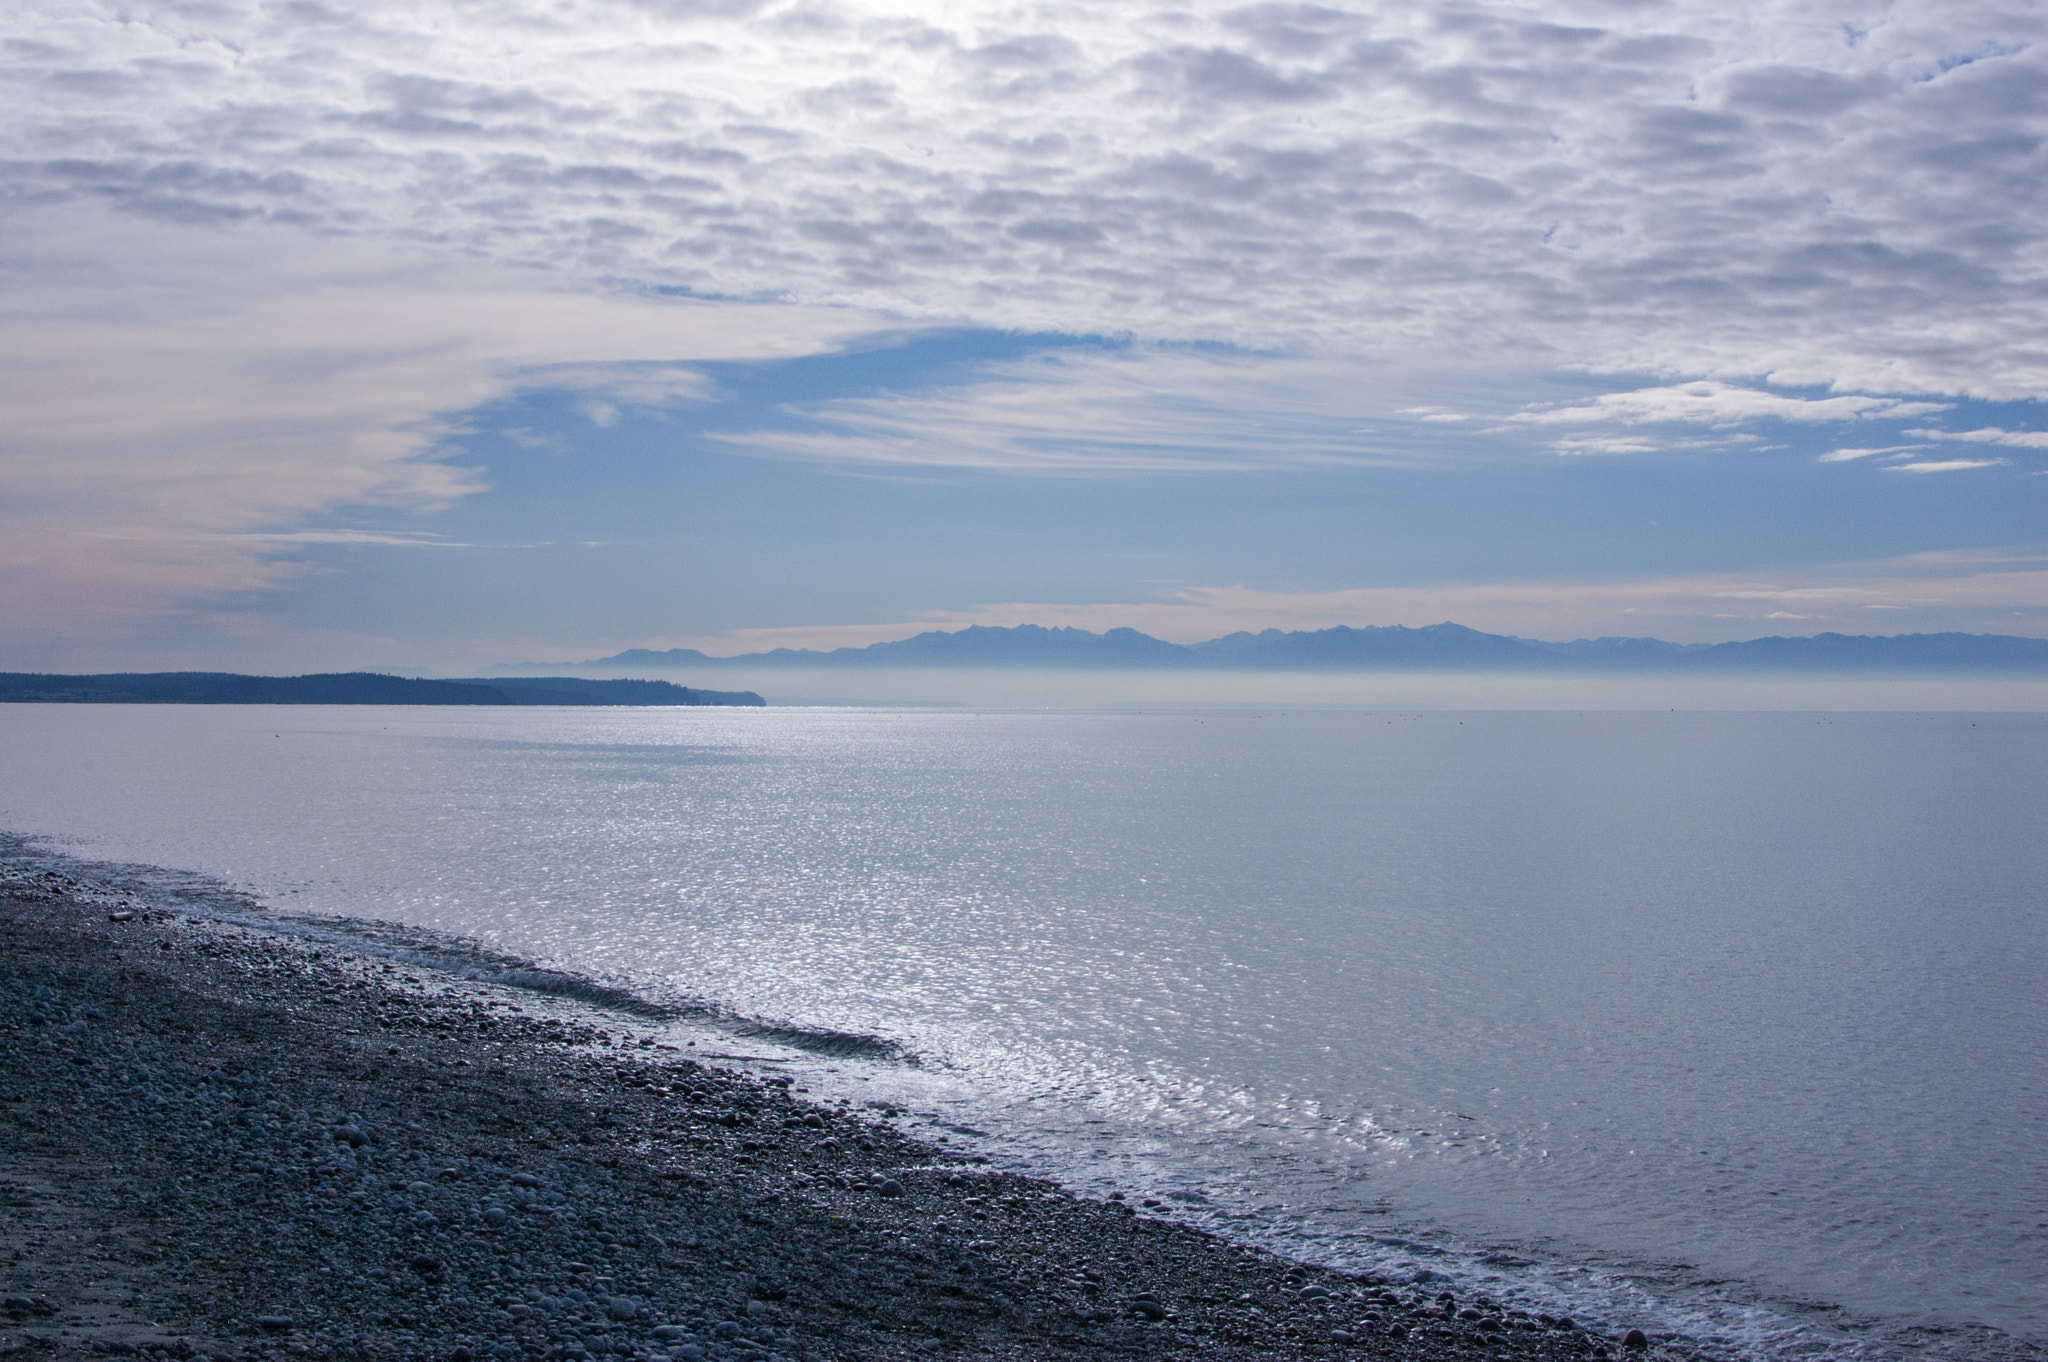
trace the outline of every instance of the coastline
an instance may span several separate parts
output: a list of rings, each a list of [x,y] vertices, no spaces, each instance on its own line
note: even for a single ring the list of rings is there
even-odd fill
[[[786,1081],[652,1042],[624,1012],[565,1022],[513,989],[401,967],[338,946],[128,903],[57,871],[0,883],[0,1039],[12,1057],[0,1099],[0,1262],[6,1274],[0,1353],[262,1358],[548,1359],[845,1358],[1287,1357],[1572,1359],[1685,1355],[1681,1338],[1618,1340],[1503,1311],[1482,1298],[1440,1301],[1440,1283],[1400,1283],[1295,1264],[1138,1210],[995,1170],[892,1129],[889,1111],[813,1103]]]

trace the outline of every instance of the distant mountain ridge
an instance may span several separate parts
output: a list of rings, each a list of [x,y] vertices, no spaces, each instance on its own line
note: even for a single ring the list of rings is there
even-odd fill
[[[455,680],[410,679],[375,673],[316,674],[293,677],[270,677],[225,673],[186,672],[79,675],[0,673],[0,702],[187,704],[280,704],[333,705],[366,704],[528,706],[762,706],[766,702],[755,692],[709,691],[649,680],[599,680],[571,677],[531,677]]]
[[[2048,673],[2048,639],[1956,633],[1867,636],[1826,633],[1808,637],[1772,637],[1718,644],[1680,644],[1644,637],[1605,637],[1560,643],[1491,634],[1447,622],[1424,627],[1381,626],[1300,631],[1240,632],[1185,646],[1122,627],[1099,633],[1073,628],[971,626],[957,631],[928,631],[907,639],[829,651],[784,649],[716,658],[693,649],[631,650],[581,663],[516,664],[501,670],[522,671],[547,667],[725,667],[742,666],[945,668],[965,667],[1186,670],[1664,672],[1948,672]]]

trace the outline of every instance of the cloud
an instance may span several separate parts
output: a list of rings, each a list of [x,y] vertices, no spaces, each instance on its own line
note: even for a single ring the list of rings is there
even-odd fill
[[[1924,445],[1909,445],[1865,448],[1840,448],[1818,456],[1818,461],[1824,463],[1850,462],[1872,457],[1895,455],[1927,447]]]
[[[617,421],[621,408],[670,408],[707,402],[717,398],[716,385],[702,372],[689,366],[659,361],[642,360],[637,362],[593,363],[552,363],[528,367],[521,373],[517,385],[520,390],[581,394],[580,408],[597,424],[608,426]]]
[[[1565,437],[1551,442],[1550,446],[1555,453],[1566,456],[1590,455],[1599,456],[1620,456],[1654,452],[1661,447],[1657,441],[1641,436],[1606,435],[1579,435]]]
[[[1449,464],[1542,448],[1566,457],[1617,457],[1757,441],[1734,427],[1765,419],[1808,425],[1912,418],[1948,409],[1948,404],[1868,395],[1801,397],[1714,381],[1636,389],[1485,417],[1472,409],[1514,407],[1516,394],[1538,388],[1539,376],[1503,364],[1476,375],[1466,363],[1440,355],[1412,355],[1407,363],[1366,365],[1324,358],[1172,346],[1052,349],[1028,359],[982,365],[968,381],[925,392],[899,392],[788,408],[789,424],[711,434],[710,439],[766,456],[832,462],[1072,475],[1208,472],[1343,466]],[[1927,448],[1917,444],[1831,451],[1820,462],[1842,462]],[[1656,425],[1713,428],[1711,437],[1654,432]],[[1564,425],[1623,426],[1547,436],[1544,429]],[[1400,403],[1424,391],[1462,402]]]
[[[1135,346],[1052,350],[1026,359],[980,366],[972,380],[929,392],[895,393],[791,408],[798,426],[712,433],[708,438],[763,456],[884,466],[969,468],[1014,473],[1092,475],[1414,464],[1467,457],[1473,443],[1422,416],[1390,408],[1420,387],[1444,388],[1471,378],[1389,366],[1370,371],[1329,361],[1187,349]],[[1528,376],[1502,372],[1487,379],[1505,389],[1529,383]]]
[[[1536,408],[1507,418],[1516,424],[1545,425],[1614,422],[1623,424],[1692,423],[1722,426],[1763,419],[1810,423],[1850,421],[1874,417],[1897,418],[1917,416],[1947,409],[1945,404],[1856,395],[1821,398],[1802,398],[1716,382],[1699,382],[1605,394],[1588,401],[1566,406]]]
[[[0,464],[0,612],[17,642],[38,633],[87,635],[110,619],[191,607],[195,601],[276,587],[299,571],[287,550],[310,543],[434,543],[433,537],[404,530],[308,525],[347,512],[389,521],[446,505],[480,489],[479,476],[442,456],[455,415],[520,388],[537,366],[551,366],[555,382],[622,396],[702,391],[681,369],[617,367],[637,357],[756,358],[813,352],[874,321],[846,313],[556,289],[547,278],[376,245],[250,227],[233,231],[110,222],[92,213],[16,214],[0,258],[1,423],[9,454]]]
[[[1931,440],[1954,441],[2022,448],[2048,448],[2048,432],[2009,432],[1997,427],[1988,427],[1966,432],[1950,432],[1923,429],[1909,430],[1908,435]]]
[[[202,538],[218,542],[247,542],[289,544],[355,544],[387,546],[437,548],[473,548],[474,544],[426,533],[405,534],[382,531],[336,530],[303,531],[207,535]]]
[[[1976,460],[1920,461],[1894,464],[1885,471],[1925,474],[1969,470],[1997,466],[2008,462],[2002,459]]]
[[[138,221],[195,225],[271,223],[308,233],[430,244],[474,261],[735,298],[885,309],[903,318],[1361,356],[1452,350],[1555,367],[1890,393],[2048,394],[2048,328],[2038,227],[2048,209],[2048,14],[1979,0],[1872,11],[1853,30],[1798,4],[1730,22],[1714,0],[1587,8],[1570,0],[1476,0],[1450,13],[1434,6],[1100,6],[1046,10],[985,2],[936,7],[844,0],[655,5],[624,0],[362,0],[349,6],[79,2],[10,7],[0,19],[0,152],[11,204],[94,203]]]

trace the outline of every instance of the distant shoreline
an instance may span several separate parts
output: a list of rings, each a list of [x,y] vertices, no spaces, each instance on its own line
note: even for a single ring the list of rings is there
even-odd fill
[[[177,672],[76,675],[0,673],[0,703],[383,705],[481,706],[619,706],[632,707],[765,706],[766,701],[754,691],[712,691],[653,680],[600,680],[570,677],[526,677],[491,679],[441,680],[405,678],[376,673],[345,673],[274,677],[227,673]]]

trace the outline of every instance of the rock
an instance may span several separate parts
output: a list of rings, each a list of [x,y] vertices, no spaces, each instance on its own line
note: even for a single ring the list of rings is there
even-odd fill
[[[441,1259],[432,1255],[424,1254],[414,1254],[408,1260],[408,1266],[416,1273],[431,1280],[437,1280],[443,1275],[445,1268]]]
[[[1331,1338],[1333,1343],[1340,1344],[1349,1344],[1356,1341],[1354,1334],[1347,1330],[1337,1329],[1332,1332]]]
[[[494,1228],[501,1227],[506,1224],[509,1218],[507,1211],[503,1207],[491,1206],[482,1213],[483,1221]]]
[[[1162,1303],[1149,1297],[1140,1297],[1132,1302],[1131,1309],[1149,1321],[1157,1322],[1165,1319],[1168,1312]]]
[[[511,1181],[516,1186],[527,1188],[538,1188],[542,1186],[542,1180],[536,1176],[526,1173],[520,1173],[512,1176]]]
[[[881,1196],[893,1198],[905,1195],[906,1189],[901,1182],[893,1178],[884,1178],[875,1189]]]
[[[654,1327],[653,1336],[659,1340],[671,1341],[683,1338],[690,1332],[683,1326],[674,1324],[664,1324]]]
[[[607,1310],[609,1315],[614,1321],[627,1322],[636,1318],[640,1310],[639,1303],[630,1297],[614,1296],[608,1301]]]
[[[289,1316],[275,1315],[266,1315],[256,1317],[253,1322],[257,1327],[265,1332],[274,1333],[289,1330],[293,1324],[293,1320]]]
[[[1331,1294],[1325,1286],[1311,1284],[1302,1288],[1298,1293],[1298,1298],[1304,1301],[1327,1298]]]
[[[735,1321],[727,1320],[719,1323],[711,1330],[714,1336],[721,1339],[730,1339],[739,1336],[742,1327]]]
[[[1637,1350],[1647,1349],[1649,1342],[1648,1336],[1641,1329],[1629,1329],[1622,1340],[1624,1347]]]
[[[704,1349],[696,1343],[686,1343],[677,1348],[673,1353],[673,1357],[681,1362],[697,1362],[704,1357]]]

